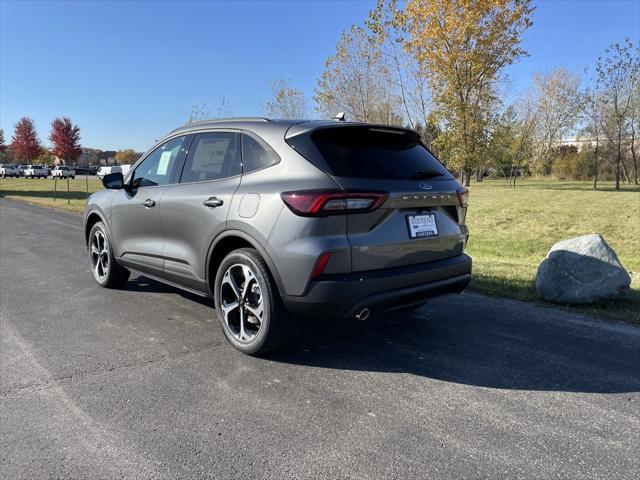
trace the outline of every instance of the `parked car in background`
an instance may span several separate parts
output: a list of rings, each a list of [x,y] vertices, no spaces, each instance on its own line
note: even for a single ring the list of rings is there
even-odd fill
[[[434,296],[462,292],[470,282],[472,261],[464,252],[468,236],[466,224],[468,193],[430,152],[415,131],[384,125],[330,121],[294,121],[247,118],[199,122],[173,130],[134,165],[126,176],[113,172],[102,179],[106,189],[89,196],[84,216],[84,232],[92,274],[99,285],[110,289],[124,286],[132,270],[213,299],[220,327],[233,347],[248,354],[263,354],[282,346],[290,338],[295,320],[315,315],[363,320],[382,311],[414,311]]]
[[[16,165],[12,164],[0,164],[0,175],[2,178],[11,177],[19,177],[20,175],[19,170]]]
[[[70,177],[72,179],[76,178],[75,177],[75,170],[74,170],[67,166],[57,166],[52,170],[51,174],[52,178],[66,178]]]
[[[48,176],[48,172],[47,168],[43,165],[34,164],[32,165],[27,165],[24,171],[24,178],[45,178]]]
[[[77,176],[78,175],[88,175],[89,173],[89,166],[87,165],[73,165],[72,167],[75,171]]]
[[[24,176],[24,172],[27,166],[22,164],[18,164],[20,165],[17,165],[18,173],[19,171],[19,176]]]
[[[97,174],[98,178],[102,179],[106,175],[113,173],[123,173],[122,168],[119,166],[113,165],[115,166],[103,166],[98,169]]]

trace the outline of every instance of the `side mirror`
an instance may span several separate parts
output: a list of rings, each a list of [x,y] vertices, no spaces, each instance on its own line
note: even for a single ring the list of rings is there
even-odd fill
[[[115,173],[111,173],[104,176],[102,180],[103,185],[107,189],[124,189],[124,178],[121,172],[117,172]]]

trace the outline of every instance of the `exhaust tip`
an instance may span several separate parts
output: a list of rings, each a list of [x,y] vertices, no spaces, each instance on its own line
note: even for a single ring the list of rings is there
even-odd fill
[[[370,310],[367,308],[365,308],[355,315],[355,317],[356,319],[362,321],[366,320],[370,315]]]

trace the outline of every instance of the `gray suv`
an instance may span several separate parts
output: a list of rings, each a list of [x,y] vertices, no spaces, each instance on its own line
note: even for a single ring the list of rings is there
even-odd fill
[[[189,124],[175,130],[142,156],[125,176],[120,173],[107,174],[102,181],[106,189],[91,195],[84,214],[85,234],[93,277],[103,287],[118,288],[127,282],[131,270],[213,300],[224,334],[237,349],[249,354],[261,355],[282,346],[292,334],[293,319],[313,315],[365,319],[371,314],[392,310],[410,311],[422,305],[429,297],[463,291],[470,281],[471,259],[463,253],[468,236],[465,220],[468,193],[420,142],[419,134],[403,128],[339,121],[277,121],[260,118],[241,118]]]

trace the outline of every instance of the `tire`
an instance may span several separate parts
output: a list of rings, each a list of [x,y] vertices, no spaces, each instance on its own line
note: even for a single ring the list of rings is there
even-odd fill
[[[277,286],[265,262],[255,249],[243,248],[231,252],[224,258],[219,267],[215,279],[214,300],[221,327],[229,342],[238,350],[249,355],[260,356],[274,351],[284,346],[292,337],[294,330],[294,323],[281,301]],[[232,305],[235,301],[236,307],[223,309],[223,305]],[[235,282],[237,289],[232,288]]]
[[[130,274],[129,270],[119,265],[115,260],[108,233],[106,228],[103,222],[97,222],[92,228],[89,235],[89,241],[88,252],[90,265],[94,278],[99,285],[105,288],[121,288],[128,281]]]

